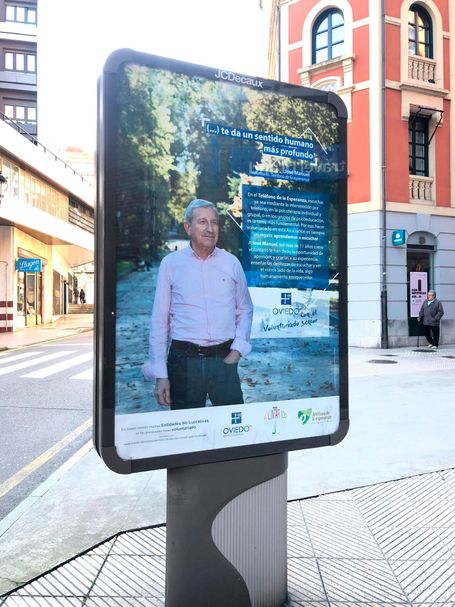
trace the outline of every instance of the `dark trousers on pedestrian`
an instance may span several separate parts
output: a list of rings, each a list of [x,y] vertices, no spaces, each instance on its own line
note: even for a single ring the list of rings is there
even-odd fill
[[[206,407],[207,396],[213,406],[243,404],[243,397],[238,374],[238,365],[225,363],[224,359],[229,353],[232,340],[215,346],[203,347],[188,342],[172,340],[168,357],[168,374],[170,383],[172,410]]]
[[[425,336],[429,344],[438,347],[439,345],[440,330],[440,326],[438,325],[436,326],[424,325],[424,328]]]

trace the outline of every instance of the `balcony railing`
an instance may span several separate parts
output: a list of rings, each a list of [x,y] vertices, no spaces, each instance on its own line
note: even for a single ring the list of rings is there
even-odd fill
[[[70,205],[69,210],[69,222],[85,230],[92,234],[94,233],[94,217],[82,213]]]
[[[410,201],[415,202],[427,203],[431,204],[434,202],[433,197],[433,183],[434,181],[432,177],[416,176],[410,175],[409,181]]]
[[[436,80],[436,61],[432,59],[415,56],[409,56],[408,63],[408,75],[410,79],[431,84],[435,84]]]
[[[43,152],[48,154],[57,162],[61,163],[77,177],[91,186],[93,185],[82,175],[75,170],[68,164],[54,153],[38,141],[35,136],[36,134],[36,123],[24,123],[20,121],[14,120],[8,117],[2,112],[0,110],[0,119],[13,128],[22,135],[26,137],[28,140],[39,148],[41,148]]]

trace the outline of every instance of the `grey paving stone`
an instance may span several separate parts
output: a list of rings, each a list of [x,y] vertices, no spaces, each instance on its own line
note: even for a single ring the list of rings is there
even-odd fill
[[[288,527],[294,525],[301,526],[305,523],[301,506],[301,502],[300,500],[294,501],[287,504],[287,523]]]
[[[453,557],[455,557],[455,520],[453,526],[446,528],[435,528],[435,532],[442,541],[446,547],[450,550]]]
[[[288,599],[298,605],[303,605],[309,602],[327,602],[327,596],[325,592],[319,572],[318,565],[316,559],[306,558],[290,558],[288,561]]]
[[[309,523],[308,528],[309,535],[315,556],[321,558],[321,557],[344,558],[383,559],[384,557],[368,527],[362,525],[354,526],[334,525],[332,520],[332,524],[328,526]]]
[[[406,603],[407,599],[386,560],[319,559],[318,562],[323,582],[330,602],[367,602],[376,603],[385,602]]]
[[[316,501],[353,501],[354,497],[351,490],[346,490],[344,491],[340,491],[323,494],[313,498],[312,499]]]
[[[165,556],[166,552],[166,529],[164,526],[156,528],[141,530],[122,534],[117,537],[111,550],[110,554],[139,556],[143,555],[147,556]]]
[[[15,595],[8,598],[2,605],[6,607],[83,607],[83,597],[78,598],[76,597],[54,597],[50,596],[42,597],[33,597],[19,596]]]
[[[436,502],[428,501],[406,501],[384,502],[379,500],[359,503],[359,510],[374,534],[379,528],[407,528],[430,527],[451,527],[452,523],[455,519],[455,498],[454,501],[440,501]]]
[[[390,560],[417,560],[421,559],[428,560],[443,560],[452,559],[454,555],[439,535],[439,531],[435,531],[431,528],[394,528],[382,527],[373,534],[385,557]]]
[[[361,526],[366,527],[366,523],[357,504],[349,501],[341,501],[303,500],[301,506],[304,517],[307,524],[334,527],[354,527]]]
[[[83,607],[165,607],[164,599],[160,599],[149,597],[144,598],[140,597],[132,597],[128,598],[122,597],[98,597],[94,598],[89,598]]]
[[[111,539],[99,545],[88,552],[87,553],[88,556],[98,555],[101,556],[107,556],[111,550],[113,545],[115,541],[115,539]]]
[[[372,603],[369,601],[367,602],[331,602],[329,607],[412,607],[410,603],[402,603],[380,602],[376,602]]]
[[[42,596],[65,597],[82,597],[87,594],[104,562],[104,557],[100,556],[91,556],[83,555],[30,583],[16,592],[13,596]]]
[[[390,561],[390,564],[396,576],[412,603],[417,603],[421,604],[426,602],[443,603],[444,607],[451,601],[455,603],[455,560],[437,561],[411,561]]]
[[[111,555],[107,559],[89,594],[89,598],[102,597],[149,597],[161,599],[164,597],[165,569],[165,559],[161,557],[118,555]]]
[[[313,557],[315,556],[308,532],[307,527],[302,525],[300,526],[295,525],[288,528],[287,549],[288,558],[299,557]]]
[[[285,607],[330,607],[329,603],[327,602],[316,602],[304,600],[300,600],[296,598],[288,598],[288,603],[287,601]]]

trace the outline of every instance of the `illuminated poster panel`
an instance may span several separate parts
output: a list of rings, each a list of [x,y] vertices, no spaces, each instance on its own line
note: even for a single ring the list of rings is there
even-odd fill
[[[417,318],[419,314],[422,304],[427,300],[428,282],[428,276],[427,272],[423,272],[410,272],[410,316]]]
[[[109,57],[100,83],[99,128],[97,254],[97,359],[95,444],[110,468],[124,472],[209,462],[332,444],[342,439],[348,429],[346,335],[346,110],[339,98],[333,94],[123,50]]]

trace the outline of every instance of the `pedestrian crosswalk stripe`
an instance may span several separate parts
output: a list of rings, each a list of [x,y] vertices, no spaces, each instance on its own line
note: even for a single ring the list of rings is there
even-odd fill
[[[70,378],[70,379],[81,380],[92,380],[93,378],[93,370],[94,369],[90,368],[77,374],[71,377]]]
[[[20,354],[8,355],[0,356],[0,364],[3,364],[13,362],[34,356],[39,355],[44,353],[41,351],[32,351],[34,352],[29,352]]]
[[[8,366],[0,369],[0,376],[3,375],[36,365],[68,355],[76,353],[73,351],[62,351],[60,352],[56,352],[52,354],[47,355],[36,358],[30,361],[30,360]]]
[[[45,378],[49,376],[72,367],[86,362],[92,360],[93,356],[92,351],[75,357],[31,372],[20,377],[25,378]]]

